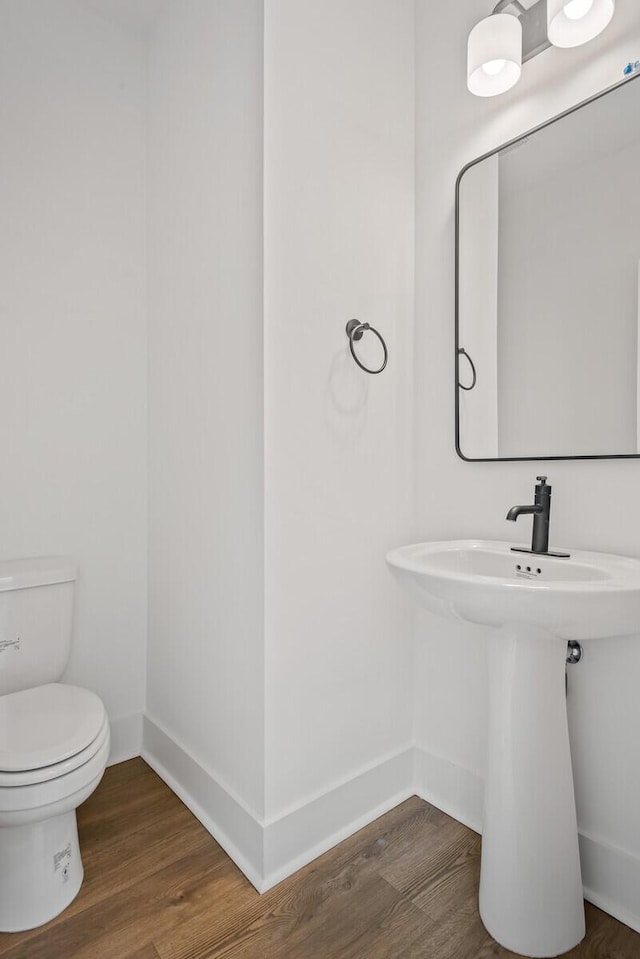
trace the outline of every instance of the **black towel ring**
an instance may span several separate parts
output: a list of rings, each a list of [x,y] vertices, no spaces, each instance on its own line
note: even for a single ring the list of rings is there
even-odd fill
[[[346,332],[348,337],[351,354],[357,365],[364,371],[370,374],[375,375],[381,373],[386,367],[388,359],[388,352],[386,344],[381,334],[368,323],[362,323],[356,319],[351,319],[346,326]],[[370,331],[377,337],[381,344],[384,352],[384,356],[382,364],[378,369],[370,369],[363,364],[356,354],[354,346],[354,341],[359,341],[363,336],[365,331]]]
[[[458,348],[458,355],[464,355],[470,364],[472,372],[472,381],[470,386],[464,386],[458,379],[458,387],[463,390],[468,391],[473,390],[476,385],[477,379],[476,369],[472,359],[471,358],[464,348]]]

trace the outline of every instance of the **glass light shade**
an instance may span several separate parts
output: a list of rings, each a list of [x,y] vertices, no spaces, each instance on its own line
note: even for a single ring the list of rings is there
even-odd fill
[[[467,87],[474,95],[487,97],[497,95],[505,92],[515,85],[520,78],[522,58],[522,27],[518,18],[509,14],[496,14],[483,19],[473,29],[468,37]]]
[[[575,47],[587,43],[603,31],[613,17],[615,6],[615,0],[548,0],[547,13],[548,34],[549,40],[554,46],[565,48]]]

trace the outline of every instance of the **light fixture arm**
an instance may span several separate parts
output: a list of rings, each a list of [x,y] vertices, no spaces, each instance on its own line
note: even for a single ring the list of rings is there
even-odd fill
[[[492,12],[492,14],[497,14],[503,12],[507,7],[512,6],[517,10],[519,15],[526,13],[526,8],[517,0],[499,0]]]
[[[504,12],[511,13],[507,8],[513,8],[513,13],[519,20],[522,26],[523,43],[522,48],[522,63],[527,62],[551,46],[547,32],[547,0],[539,0],[527,9],[519,0],[500,0],[493,9],[492,16]]]

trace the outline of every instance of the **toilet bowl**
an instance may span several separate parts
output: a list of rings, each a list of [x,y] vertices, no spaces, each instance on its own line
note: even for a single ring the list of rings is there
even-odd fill
[[[75,810],[94,790],[102,777],[109,754],[110,736],[108,720],[101,700],[88,690],[61,684],[48,685],[0,696],[0,930],[7,932],[21,931],[43,924],[63,910],[78,893],[83,879],[83,869],[78,842]]]
[[[45,562],[46,570],[36,561],[20,562],[18,574],[12,576],[7,563],[0,563],[0,776],[0,932],[17,932],[42,925],[63,911],[78,894],[84,875],[78,840],[76,809],[99,785],[110,751],[110,728],[104,705],[97,695],[85,689],[55,681],[29,686],[24,677],[58,678],[68,658],[67,630],[70,638],[70,615],[69,590],[76,571],[62,560]],[[44,611],[58,614],[43,619]]]

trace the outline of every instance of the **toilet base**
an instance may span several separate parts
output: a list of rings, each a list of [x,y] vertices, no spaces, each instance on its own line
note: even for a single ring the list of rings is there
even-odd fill
[[[16,932],[34,928],[44,924],[62,912],[78,894],[83,880],[83,869],[78,840],[76,813],[74,809],[61,815],[42,821],[0,829],[0,932]]]

